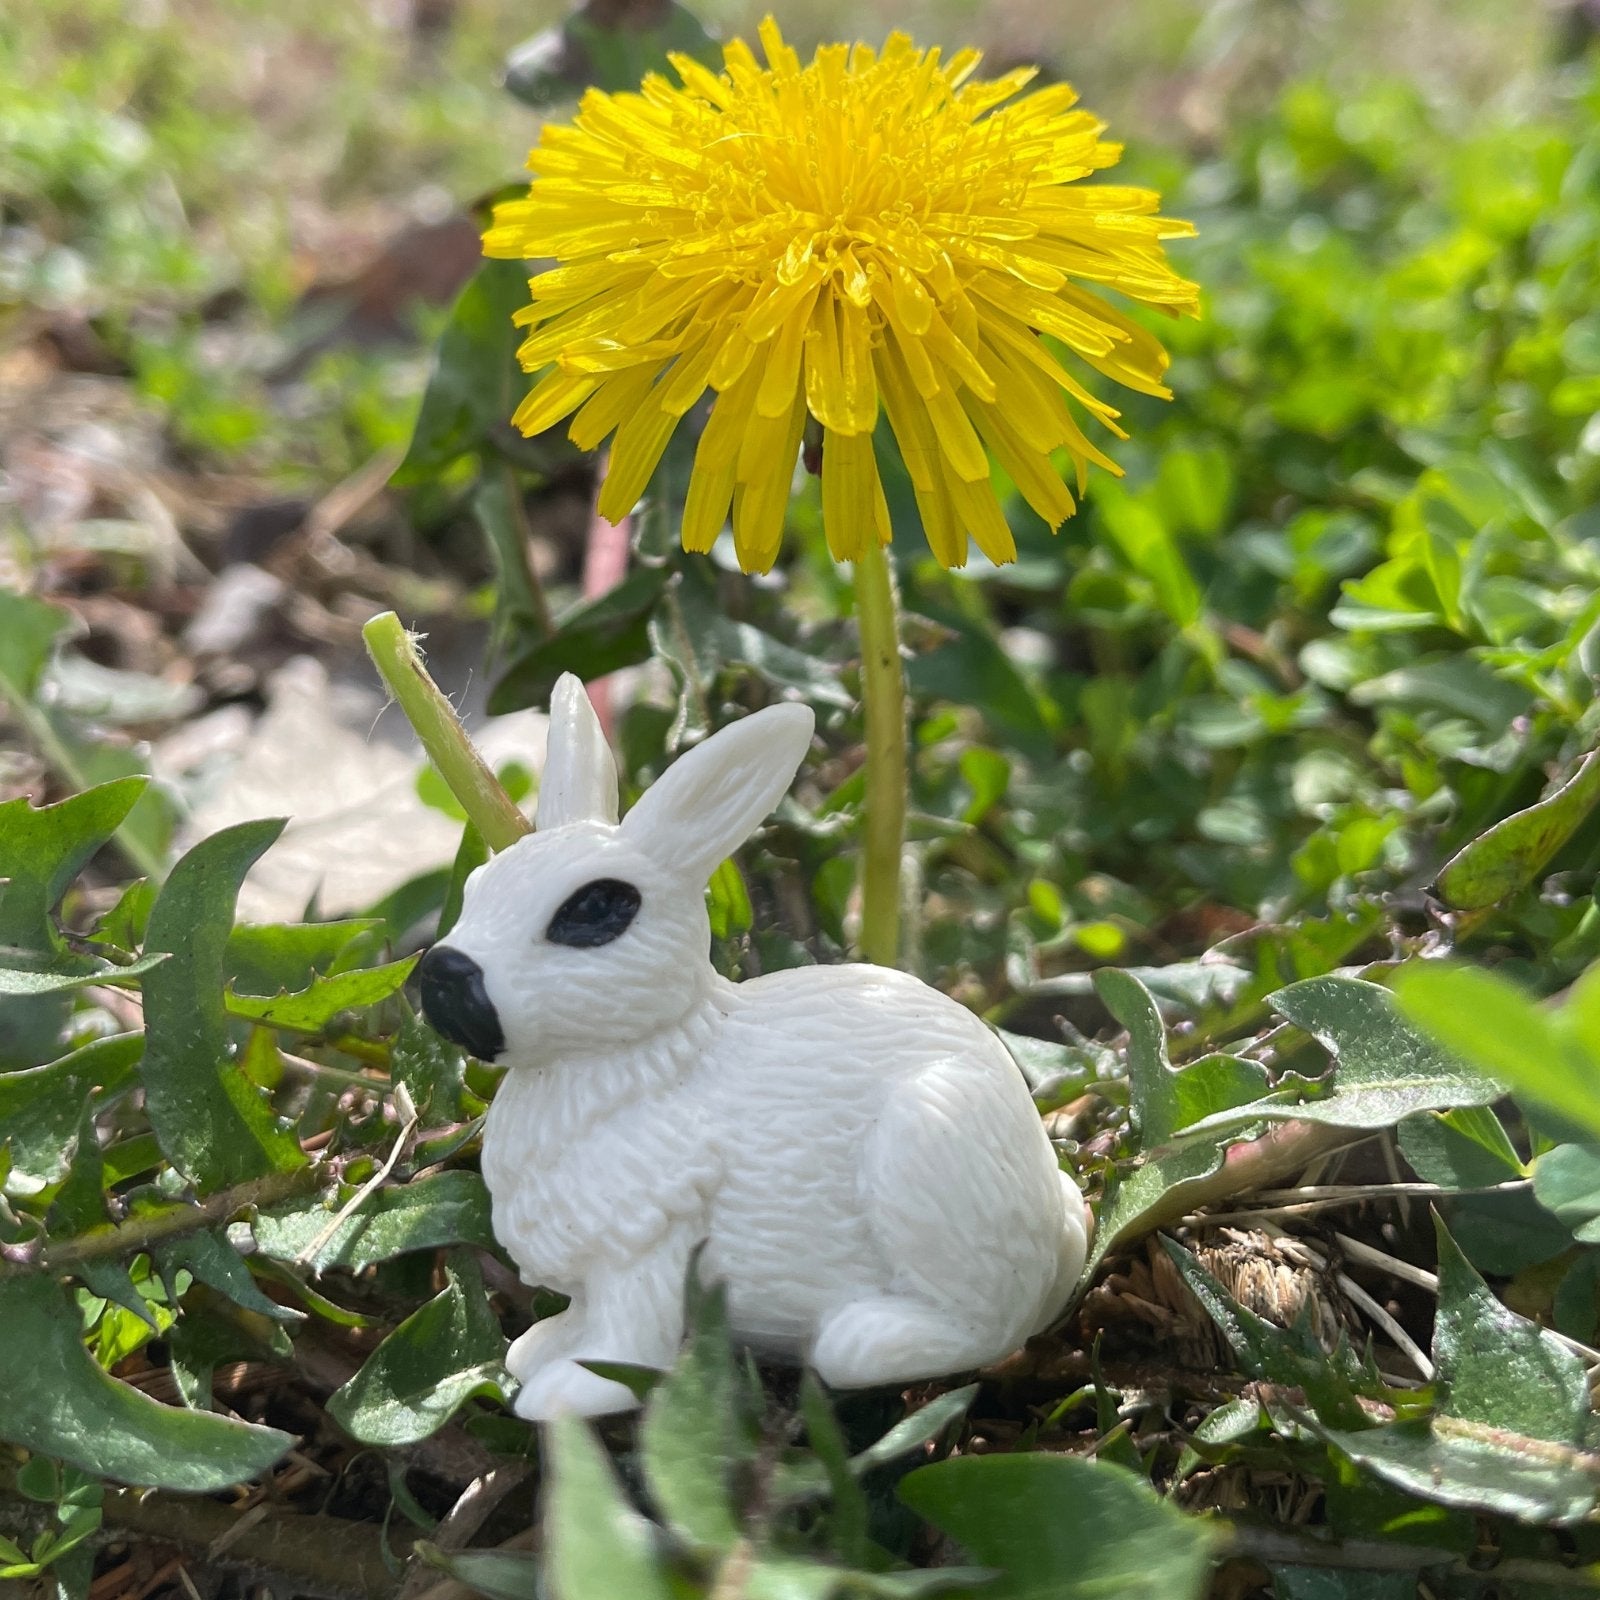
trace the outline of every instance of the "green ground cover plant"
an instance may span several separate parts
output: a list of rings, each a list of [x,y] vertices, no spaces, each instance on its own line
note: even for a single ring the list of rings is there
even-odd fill
[[[1054,537],[996,469],[1018,561],[946,571],[923,548],[909,476],[885,453],[907,679],[909,808],[902,961],[999,1027],[1097,1212],[1096,1248],[1071,1317],[1007,1365],[903,1393],[836,1396],[731,1349],[716,1293],[695,1296],[692,1339],[672,1373],[618,1372],[646,1395],[642,1421],[532,1429],[509,1410],[505,1341],[555,1302],[519,1283],[493,1238],[476,1153],[496,1074],[433,1036],[405,988],[417,951],[450,921],[485,839],[460,815],[457,859],[349,916],[246,922],[236,900],[282,825],[248,820],[195,840],[140,740],[198,709],[150,699],[163,679],[105,662],[92,603],[111,596],[173,635],[226,562],[211,526],[188,536],[203,558],[174,575],[90,506],[53,545],[23,499],[1,502],[0,689],[8,729],[0,819],[0,1579],[68,1597],[272,1592],[416,1598],[449,1579],[496,1600],[886,1595],[1518,1599],[1599,1588],[1600,963],[1600,61],[1579,30],[1513,62],[1493,94],[1400,72],[1288,71],[1214,130],[1134,138],[1128,164],[1199,230],[1173,254],[1205,293],[1199,321],[1165,324],[1174,400],[1130,398],[1123,466]],[[0,287],[8,366],[87,328],[101,374],[158,426],[162,469],[280,495],[395,472],[381,517],[350,544],[368,561],[315,590],[328,617],[470,618],[490,711],[542,707],[558,674],[635,673],[613,726],[628,801],[687,743],[780,695],[815,706],[820,739],[790,801],[709,887],[718,964],[733,976],[854,956],[866,777],[854,592],[826,546],[818,482],[801,472],[772,576],[677,548],[692,441],[669,452],[634,516],[621,581],[595,594],[561,553],[563,507],[592,496],[592,466],[561,438],[512,432],[520,264],[492,261],[388,343],[331,342],[285,379],[274,365],[314,344],[283,243],[255,251],[226,151],[252,151],[252,113],[206,99],[236,31],[119,30],[114,8],[83,8],[74,48],[50,8],[0,28]],[[353,87],[291,151],[341,150],[327,182],[378,193],[416,167],[466,205],[509,182],[505,130],[532,126],[493,85],[492,61],[524,21],[468,6],[423,64],[334,16],[250,22],[311,31]],[[526,53],[512,88],[549,102],[578,74],[634,82],[653,42],[599,30],[579,71]]]

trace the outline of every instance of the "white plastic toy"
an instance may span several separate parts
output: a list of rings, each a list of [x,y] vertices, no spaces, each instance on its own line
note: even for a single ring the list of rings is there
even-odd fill
[[[713,970],[703,889],[716,866],[745,840],[785,792],[809,746],[814,716],[800,704],[775,705],[721,731],[674,763],[619,824],[616,769],[581,683],[569,674],[556,685],[535,831],[471,874],[460,920],[419,966],[424,1011],[437,1029],[479,1056],[508,1066],[488,1116],[482,1163],[497,1233],[528,1282],[570,1295],[571,1307],[530,1327],[508,1352],[522,1417],[612,1413],[636,1404],[629,1390],[580,1366],[584,1359],[669,1367],[683,1338],[683,1281],[697,1245],[703,1278],[726,1283],[734,1334],[764,1355],[807,1363],[836,1388],[903,1382],[979,1367],[1011,1352],[1063,1307],[1086,1256],[1086,1210],[1074,1181],[1060,1170],[1020,1071],[996,1037],[961,1005],[906,974],[868,965],[805,967],[734,984]]]

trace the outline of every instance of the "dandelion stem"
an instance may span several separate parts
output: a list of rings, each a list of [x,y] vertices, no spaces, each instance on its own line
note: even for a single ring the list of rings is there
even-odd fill
[[[530,830],[528,823],[469,740],[455,710],[425,670],[412,637],[393,611],[374,616],[363,628],[363,637],[376,667],[453,795],[492,851],[505,849]]]
[[[861,676],[866,728],[865,823],[861,951],[867,960],[886,966],[897,966],[900,953],[901,876],[907,803],[906,694],[900,651],[898,603],[893,575],[884,547],[873,540],[855,567],[857,616],[862,656]]]

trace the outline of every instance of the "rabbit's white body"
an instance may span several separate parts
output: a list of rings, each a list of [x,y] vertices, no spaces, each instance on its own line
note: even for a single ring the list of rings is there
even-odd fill
[[[483,1159],[496,1233],[528,1281],[569,1294],[572,1306],[523,1334],[508,1356],[524,1417],[625,1409],[632,1395],[579,1364],[588,1359],[669,1366],[681,1339],[683,1278],[698,1246],[702,1276],[726,1283],[733,1330],[759,1351],[807,1362],[836,1387],[906,1381],[979,1366],[1010,1352],[1063,1306],[1085,1258],[1085,1213],[1075,1184],[1060,1171],[1019,1069],[993,1034],[964,1008],[908,975],[867,965],[793,969],[736,985],[716,975],[706,955],[701,888],[711,866],[776,800],[771,775],[725,817],[736,772],[680,800],[703,812],[711,843],[662,862],[661,817],[646,806],[685,765],[711,766],[715,744],[744,729],[748,757],[762,756],[754,725],[783,713],[782,749],[757,762],[789,779],[809,737],[809,712],[784,706],[739,723],[675,765],[619,827],[606,819],[605,793],[558,772],[552,808],[569,807],[553,831],[541,798],[540,832],[499,857],[473,886],[449,947],[477,966],[509,1067],[489,1113]],[[625,933],[575,949],[530,943],[570,893],[607,887],[638,902]],[[593,752],[598,735],[576,680],[563,680],[566,741]],[[538,882],[540,903],[530,916],[520,889]],[[489,896],[496,865],[503,897]]]

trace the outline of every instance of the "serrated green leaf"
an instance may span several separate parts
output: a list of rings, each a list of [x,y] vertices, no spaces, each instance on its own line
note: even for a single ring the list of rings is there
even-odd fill
[[[1231,1056],[1213,1055],[1180,1070],[1170,1067],[1163,1021],[1148,988],[1134,972],[1106,968],[1094,973],[1094,986],[1117,1021],[1127,1030],[1130,1116],[1145,1154],[1131,1172],[1119,1174],[1100,1212],[1096,1236],[1080,1282],[1087,1282],[1111,1248],[1146,1228],[1150,1217],[1169,1214],[1186,1187],[1215,1175],[1225,1159],[1225,1134],[1242,1132],[1260,1119],[1255,1113],[1259,1106],[1274,1103],[1255,1098],[1269,1089],[1269,1079],[1261,1066]],[[1161,1148],[1180,1133],[1186,1141],[1176,1148]]]
[[[736,1372],[729,1336],[725,1295],[720,1288],[702,1289],[696,1284],[691,1289],[691,1329],[684,1351],[671,1371],[652,1389],[640,1430],[640,1462],[653,1499],[668,1524],[693,1547],[723,1553],[737,1541],[741,1531],[733,1508],[730,1474],[736,1461],[749,1453],[740,1426]]]
[[[543,1506],[546,1547],[544,1574],[551,1600],[661,1600],[669,1600],[669,1591],[656,1555],[650,1525],[630,1506],[608,1458],[591,1428],[578,1418],[560,1417],[545,1425],[542,1437],[546,1479]]]
[[[1170,1215],[1180,1206],[1186,1189],[1213,1176],[1222,1166],[1226,1152],[1221,1144],[1197,1142],[1144,1159],[1129,1172],[1117,1175],[1115,1187],[1110,1189],[1098,1215],[1095,1238],[1079,1282],[1086,1285],[1107,1253],[1118,1244],[1147,1230],[1151,1216]]]
[[[230,989],[224,996],[225,1009],[232,1015],[275,1028],[308,1033],[321,1032],[343,1012],[368,1008],[390,997],[402,987],[419,958],[411,957],[395,962],[314,979],[310,985],[296,992],[265,996],[241,994]]]
[[[1308,1121],[1349,1128],[1383,1128],[1419,1112],[1490,1104],[1504,1093],[1503,1087],[1445,1051],[1402,1019],[1390,991],[1362,979],[1327,976],[1305,980],[1269,995],[1268,1003],[1281,1015],[1310,1034],[1336,1059],[1332,1092],[1321,1098],[1290,1104],[1266,1101],[1239,1107],[1227,1117],[1258,1116],[1264,1120]],[[1208,1129],[1212,1119],[1191,1132]]]
[[[1388,1484],[1440,1505],[1495,1513],[1527,1521],[1562,1524],[1579,1520],[1593,1507],[1600,1484],[1600,1459],[1582,1448],[1590,1425],[1584,1364],[1543,1329],[1510,1311],[1491,1293],[1440,1222],[1436,1224],[1439,1242],[1439,1302],[1433,1347],[1437,1384],[1437,1411],[1431,1419],[1364,1428],[1332,1427],[1287,1408],[1312,1432]]]
[[[329,1413],[352,1437],[364,1443],[391,1446],[413,1444],[434,1434],[470,1398],[481,1395],[503,1400],[503,1359],[506,1343],[490,1307],[477,1263],[463,1252],[448,1269],[446,1289],[407,1318],[380,1344],[355,1375],[326,1401]]]
[[[488,1193],[477,1172],[451,1171],[376,1192],[357,1213],[346,1219],[320,1249],[312,1265],[319,1273],[336,1267],[356,1271],[409,1251],[461,1244],[495,1248]],[[259,1252],[271,1258],[293,1262],[328,1226],[344,1197],[299,1201],[264,1209],[252,1225]]]
[[[132,776],[103,784],[54,804],[35,808],[25,797],[0,804],[0,879],[6,880],[0,887],[0,946],[37,951],[55,951],[61,947],[48,922],[48,914],[91,858],[108,842],[146,789],[148,779]]]
[[[391,1041],[390,1080],[405,1085],[426,1127],[451,1122],[460,1117],[466,1062],[463,1051],[441,1038],[422,1018],[408,1011]]]
[[[1211,1055],[1179,1071],[1173,1068],[1168,1057],[1164,1024],[1152,996],[1138,978],[1126,971],[1107,967],[1094,973],[1095,989],[1118,1022],[1128,1031],[1130,1120],[1144,1150],[1152,1151],[1189,1126],[1259,1100],[1270,1088],[1269,1076],[1261,1065],[1228,1055]]]
[[[24,1448],[61,1459],[96,1476],[129,1484],[205,1494],[251,1479],[278,1461],[294,1440],[278,1430],[166,1406],[111,1378],[91,1360],[79,1337],[79,1316],[68,1295],[43,1276],[27,1275],[0,1280],[0,1388],[7,1400],[0,1412],[0,1437]]]
[[[1204,1527],[1157,1497],[1147,1484],[1123,1468],[1057,1453],[958,1457],[918,1469],[901,1482],[899,1494],[914,1509],[1000,1575],[980,1592],[994,1600],[1193,1600],[1204,1594],[1210,1567],[1210,1539]]]
[[[1586,1438],[1590,1414],[1587,1374],[1583,1361],[1547,1331],[1510,1310],[1491,1291],[1463,1255],[1442,1221],[1435,1217],[1439,1281],[1433,1345],[1439,1414],[1557,1444],[1579,1446]]]
[[[1528,886],[1600,801],[1600,750],[1590,751],[1563,785],[1533,805],[1498,822],[1463,848],[1439,873],[1437,890],[1447,904],[1462,910],[1488,910]]]
[[[179,1271],[186,1270],[196,1279],[244,1308],[278,1321],[291,1322],[302,1320],[304,1313],[274,1301],[260,1289],[244,1260],[221,1233],[214,1231],[197,1231],[170,1239],[157,1246],[152,1253],[155,1266],[175,1299],[174,1279]]]
[[[7,1193],[26,1197],[64,1177],[84,1104],[92,1092],[112,1093],[131,1080],[144,1047],[143,1034],[129,1033],[100,1038],[44,1066],[0,1075],[0,1135],[10,1146],[11,1168],[3,1184]]]
[[[339,1305],[321,1293],[290,1267],[257,1250],[254,1259],[262,1276],[280,1285],[313,1313],[339,1327],[352,1328],[380,1327],[384,1319],[354,1311]],[[248,1231],[249,1224],[241,1224],[240,1227]]]
[[[246,872],[282,831],[281,821],[240,823],[197,844],[174,866],[151,913],[146,943],[148,951],[165,951],[172,957],[145,976],[144,995],[147,1042],[141,1070],[149,1120],[171,1162],[206,1191],[302,1164],[304,1157],[292,1135],[280,1128],[267,1101],[233,1062],[222,996],[224,955],[238,891]]]
[[[145,778],[126,778],[92,788],[53,805],[35,808],[25,797],[0,804],[0,949],[7,951],[7,965],[23,965],[18,953],[27,951],[47,965],[67,962],[68,951],[50,921],[50,914],[82,869],[124,822],[148,784]],[[60,993],[0,997],[0,1066],[32,1067],[56,1054],[68,1003]]]
[[[1142,1148],[1150,1151],[1165,1143],[1178,1126],[1178,1096],[1167,1048],[1164,1022],[1148,990],[1132,973],[1109,967],[1094,973],[1094,986],[1103,1003],[1128,1034],[1129,1123]]]
[[[1183,1449],[1174,1476],[1179,1483],[1205,1461],[1218,1459],[1225,1447],[1249,1437],[1267,1425],[1260,1400],[1252,1396],[1225,1402],[1207,1415],[1194,1429]],[[1203,1451],[1195,1446],[1205,1446]]]
[[[60,993],[90,985],[134,986],[136,980],[167,958],[164,954],[154,953],[123,965],[90,957],[73,957],[68,962],[54,961],[48,965],[0,964],[0,997],[21,997]],[[5,961],[8,954],[15,961],[14,953],[0,951],[0,961]]]
[[[367,917],[316,923],[237,924],[228,935],[223,966],[229,987],[244,995],[263,996],[303,989],[319,975],[337,975],[364,963],[379,946],[383,927],[381,919]]]
[[[129,1311],[147,1325],[153,1333],[159,1333],[161,1328],[149,1306],[135,1284],[126,1266],[121,1262],[112,1258],[101,1257],[88,1259],[75,1269],[74,1274],[93,1295]]]

